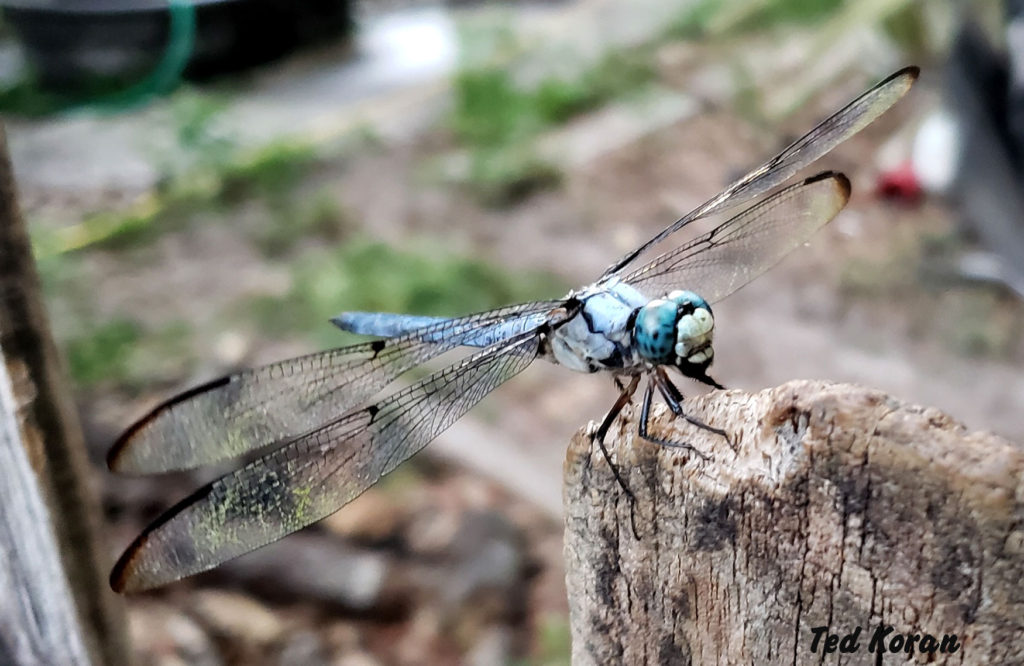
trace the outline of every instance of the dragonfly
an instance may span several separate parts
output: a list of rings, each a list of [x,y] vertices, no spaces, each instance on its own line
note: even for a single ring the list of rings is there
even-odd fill
[[[675,415],[720,434],[726,434],[687,415],[669,370],[715,388],[723,387],[708,374],[714,355],[712,343],[715,322],[712,306],[780,261],[838,214],[850,198],[851,184],[844,174],[827,170],[784,187],[798,172],[868,125],[904,96],[918,76],[917,67],[906,67],[885,78],[780,152],[615,262],[593,283],[556,300],[530,302],[454,318],[350,311],[331,320],[343,329],[377,339],[238,372],[190,389],[160,404],[128,428],[109,450],[108,465],[115,472],[143,474],[188,470],[248,455],[253,460],[205,485],[161,515],[132,542],[112,570],[110,582],[115,591],[132,592],[156,587],[206,570],[282,538],[337,511],[432,441],[490,392],[541,358],[576,372],[610,374],[621,392],[594,435],[607,457],[603,439],[611,424],[646,379],[638,434],[659,445],[687,445],[655,437],[648,429],[649,407],[656,391]],[[400,376],[456,348],[464,348],[463,357],[412,382],[390,387]],[[754,202],[706,232],[675,245],[670,239],[696,221]]]

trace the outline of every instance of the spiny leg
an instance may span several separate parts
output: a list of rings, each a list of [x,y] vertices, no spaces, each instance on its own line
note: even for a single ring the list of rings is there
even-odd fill
[[[723,437],[732,448],[732,442],[726,430],[711,426],[696,418],[684,413],[682,404],[683,395],[666,374],[663,368],[657,367],[654,372],[656,382],[661,393],[669,407],[675,416],[683,418],[693,425]],[[704,383],[720,389],[725,388],[705,375],[701,377],[695,378]]]
[[[622,386],[616,377],[616,384],[620,389],[620,395],[610,409],[598,429],[595,438],[618,483],[627,494],[632,498],[632,493],[623,480],[616,465],[612,461],[610,454],[604,443],[604,439],[614,420],[629,401],[638,386],[640,376],[634,376],[627,386]]]
[[[725,387],[709,376],[705,373],[697,376],[690,376],[695,380],[710,386],[714,388],[722,390],[726,390],[726,387]],[[667,381],[667,375],[666,378]]]
[[[604,438],[615,419],[634,394],[641,378],[637,375],[632,377],[628,385],[623,387],[616,376],[615,383],[620,390],[619,396],[606,415],[594,436],[606,461],[611,469],[618,484],[629,498],[631,525],[635,539],[640,539],[636,525],[635,514],[635,496],[626,484],[620,473],[617,465],[613,462],[604,442]]]
[[[688,443],[674,441],[649,434],[650,409],[653,392],[653,386],[656,380],[649,380],[645,390],[642,404],[639,428],[639,434],[641,438],[658,445],[673,448],[684,448],[692,451],[703,459],[708,461],[708,457]],[[673,407],[670,400],[666,397],[674,414],[678,416],[682,414],[676,411],[676,407],[680,407],[677,402],[675,407]]]

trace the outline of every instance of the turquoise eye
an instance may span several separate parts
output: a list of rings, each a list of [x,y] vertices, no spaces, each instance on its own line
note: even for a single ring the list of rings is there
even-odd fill
[[[678,305],[674,301],[659,299],[654,299],[639,309],[634,326],[634,338],[641,356],[650,361],[657,364],[669,363],[673,361],[674,346],[676,342],[675,327],[678,310]]]
[[[691,306],[694,310],[702,308],[712,313],[711,307],[704,299],[694,292],[683,290],[674,290],[668,294],[667,298],[677,304],[685,311],[689,311]]]

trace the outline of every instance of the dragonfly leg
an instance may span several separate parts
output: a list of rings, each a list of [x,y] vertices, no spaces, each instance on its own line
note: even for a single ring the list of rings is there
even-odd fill
[[[649,433],[650,409],[652,399],[654,382],[652,379],[648,384],[645,390],[642,404],[639,428],[639,436],[645,440],[661,446],[676,448],[682,448],[690,450],[703,459],[708,461],[708,457],[689,444],[684,442],[678,442],[655,436]],[[677,416],[681,415],[681,408],[677,402],[674,408],[670,401],[666,399],[669,403],[672,410]],[[676,411],[676,407],[680,408],[679,412]]]
[[[617,481],[624,491],[632,498],[632,494],[622,478],[617,467],[613,462],[604,443],[604,439],[614,420],[629,401],[638,386],[640,376],[634,376],[626,387],[621,386],[616,377],[616,383],[620,388],[620,395],[610,409],[598,429],[594,437],[597,442]]]
[[[682,406],[683,395],[661,368],[655,368],[655,380],[660,392],[671,410],[676,417],[681,417],[691,424],[720,436],[724,438],[729,445],[734,448],[731,439],[725,430],[711,426],[696,418],[684,413]],[[701,381],[717,388],[725,388],[706,376]]]
[[[617,465],[613,462],[604,442],[605,437],[615,419],[634,394],[641,378],[637,375],[632,377],[628,385],[623,386],[615,376],[615,384],[620,390],[619,396],[606,415],[594,436],[606,461],[611,469],[618,484],[629,498],[631,525],[635,539],[641,539],[636,526],[635,513],[635,506],[636,500],[633,493],[626,484],[620,473]]]
[[[703,375],[691,377],[695,380],[710,386],[714,388],[722,390],[726,390],[726,387],[720,384],[715,380],[706,374],[701,374]],[[665,380],[669,381],[666,375]]]

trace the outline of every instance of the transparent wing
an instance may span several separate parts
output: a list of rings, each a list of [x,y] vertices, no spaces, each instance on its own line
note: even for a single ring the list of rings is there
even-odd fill
[[[308,355],[233,374],[181,394],[160,405],[129,428],[114,445],[108,455],[108,466],[118,472],[151,473],[188,469],[238,456],[314,429],[365,402],[404,372],[462,344],[465,339],[475,337],[477,331],[508,322],[520,322],[520,332],[561,305],[557,300],[524,304],[442,321],[391,340],[381,340]]]
[[[618,273],[630,263],[652,247],[691,222],[742,204],[773,189],[865,127],[887,110],[907,92],[919,74],[918,67],[907,67],[891,75],[818,125],[767,162],[742,177],[713,198],[707,201],[610,266],[602,276],[602,280]]]
[[[724,222],[714,229],[677,248],[663,254],[622,279],[649,298],[661,297],[673,289],[693,289],[709,302],[719,301],[774,265],[830,220],[845,206],[850,194],[850,183],[842,173],[824,172],[780,191]]]
[[[207,569],[276,540],[333,513],[434,439],[492,390],[527,367],[539,352],[536,332],[528,332],[513,340],[487,349],[435,373],[373,405],[348,414],[286,444],[242,468],[205,486],[161,517],[131,544],[111,573],[111,586],[118,591],[135,591],[154,587]]]

